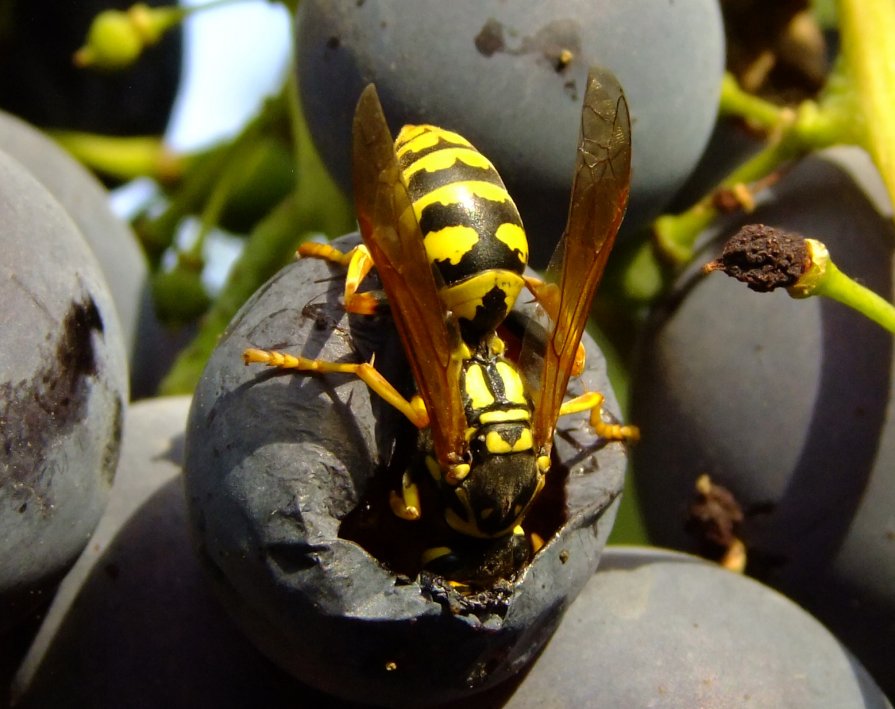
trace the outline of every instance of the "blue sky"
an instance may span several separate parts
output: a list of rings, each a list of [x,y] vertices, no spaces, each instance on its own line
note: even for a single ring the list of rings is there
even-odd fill
[[[235,3],[197,13],[187,21],[185,29],[185,66],[180,92],[169,126],[167,138],[172,147],[185,150],[196,149],[230,136],[254,113],[265,96],[276,91],[282,82],[289,50],[289,15],[281,6],[260,0]],[[204,3],[190,0],[183,5],[199,5]]]

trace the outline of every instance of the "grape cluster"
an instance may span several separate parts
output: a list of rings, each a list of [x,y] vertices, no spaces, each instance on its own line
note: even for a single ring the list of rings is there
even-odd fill
[[[657,215],[703,196],[737,155],[757,151],[717,115],[727,31],[722,2],[466,0],[304,0],[295,12],[297,92],[312,141],[338,183],[350,184],[350,119],[361,88],[374,81],[392,127],[425,121],[461,132],[495,162],[523,214],[537,267],[545,264],[565,222],[584,78],[593,63],[611,68],[624,86],[633,119],[634,174],[629,213],[595,309],[622,355],[586,339],[588,365],[577,387],[607,394],[607,411],[641,427],[641,442],[630,450],[633,484],[620,504],[629,452],[619,443],[597,447],[582,415],[559,420],[554,475],[542,496],[553,526],[546,545],[519,576],[470,592],[417,569],[423,541],[389,511],[382,469],[416,447],[416,430],[353,376],[308,376],[243,367],[244,347],[272,347],[333,361],[370,361],[408,396],[415,386],[389,315],[347,316],[341,303],[343,271],[318,260],[304,259],[278,272],[231,318],[192,396],[150,398],[173,355],[148,293],[161,279],[158,249],[147,263],[132,230],[109,211],[103,186],[22,117],[47,125],[124,133],[160,131],[169,113],[180,60],[176,31],[130,78],[62,80],[56,59],[41,66],[38,40],[75,30],[81,42],[93,2],[69,18],[51,3],[14,1],[0,26],[0,105],[17,116],[0,112],[0,291],[0,692],[19,707],[124,706],[705,706],[891,707],[895,611],[892,336],[835,302],[750,292],[702,269],[736,230],[754,221],[823,239],[841,268],[889,300],[894,296],[892,207],[865,152],[841,147],[807,156],[763,192],[736,185],[717,193],[711,209],[734,211],[702,229],[689,263],[664,283],[657,262],[644,289],[640,257],[653,246],[645,231]],[[284,124],[272,119],[245,132],[260,143],[203,155],[209,166],[222,154],[246,161],[218,223],[251,233],[242,269],[263,273],[256,247],[282,226],[271,215],[299,220],[301,234],[314,230],[307,213],[330,206],[321,173],[301,173],[293,205],[293,152],[283,149]],[[649,537],[611,528],[632,511],[635,496]],[[606,369],[630,392],[630,414],[623,417]],[[311,164],[303,125],[288,124],[298,138],[300,170]],[[175,306],[188,297],[174,286],[163,294]],[[719,558],[739,575],[684,551]]]

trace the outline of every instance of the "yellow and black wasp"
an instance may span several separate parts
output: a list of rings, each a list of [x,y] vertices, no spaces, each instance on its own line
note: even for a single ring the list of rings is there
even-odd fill
[[[394,143],[373,84],[359,98],[353,122],[353,170],[356,207],[363,243],[344,254],[324,244],[304,244],[298,252],[346,266],[345,307],[349,312],[373,314],[386,300],[413,372],[418,393],[407,399],[370,364],[314,360],[269,350],[247,349],[244,361],[307,372],[354,374],[419,428],[424,464],[404,473],[401,491],[391,493],[391,509],[403,519],[416,520],[422,515],[419,486],[426,478],[439,492],[440,512],[449,528],[464,538],[506,541],[508,563],[497,563],[486,575],[518,570],[538,544],[527,541],[521,523],[543,486],[550,467],[553,433],[559,415],[591,410],[590,425],[602,438],[632,440],[638,435],[636,427],[605,423],[601,415],[602,394],[592,392],[564,401],[569,378],[584,366],[579,347],[592,301],[626,207],[630,180],[630,122],[624,94],[612,74],[593,69],[588,76],[568,222],[546,281],[524,276],[529,249],[519,214],[492,164],[459,134],[429,125],[404,126]],[[545,335],[539,339],[539,372],[525,371],[528,357],[510,358],[498,330],[523,289],[528,288],[548,316]],[[425,552],[424,564],[450,571],[451,546],[436,547]],[[375,265],[385,293],[359,291],[362,281]]]

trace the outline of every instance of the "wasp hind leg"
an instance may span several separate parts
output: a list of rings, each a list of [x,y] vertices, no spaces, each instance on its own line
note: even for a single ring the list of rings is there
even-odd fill
[[[375,264],[365,245],[360,244],[344,253],[328,244],[313,242],[307,242],[299,246],[297,253],[300,257],[324,260],[347,269],[344,292],[344,306],[346,311],[354,314],[371,315],[380,312],[386,300],[383,291],[359,291],[360,285]]]
[[[604,421],[602,414],[602,408],[605,397],[598,392],[587,392],[567,401],[562,404],[559,411],[559,416],[590,410],[589,424],[601,438],[612,441],[616,440],[631,443],[636,443],[640,437],[639,427],[632,425],[626,425]]]

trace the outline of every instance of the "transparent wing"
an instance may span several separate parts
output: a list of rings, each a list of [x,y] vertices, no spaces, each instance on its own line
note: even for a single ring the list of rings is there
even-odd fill
[[[539,384],[533,387],[532,395],[534,406],[533,432],[535,443],[550,447],[559,410],[565,394],[571,370],[588,317],[593,296],[599,283],[627,205],[630,179],[631,148],[630,121],[626,100],[617,79],[607,69],[593,68],[589,74],[582,112],[579,144],[567,226],[547,272],[548,294],[552,301],[550,312],[555,315],[547,332]]]
[[[375,87],[371,84],[363,92],[358,102],[353,123],[353,167],[355,203],[362,236],[376,266],[420,394],[427,408],[436,455],[443,464],[459,462],[466,449],[464,433],[466,424],[459,383],[460,365],[458,328],[445,309],[438,295],[435,280],[406,188],[402,182],[390,132]]]

